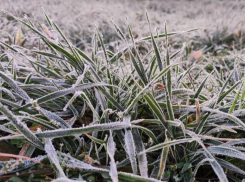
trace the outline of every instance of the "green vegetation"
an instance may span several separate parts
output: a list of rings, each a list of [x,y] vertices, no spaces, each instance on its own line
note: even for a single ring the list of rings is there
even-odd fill
[[[244,151],[245,137],[245,109],[244,60],[242,52],[243,40],[221,33],[200,43],[190,43],[176,42],[175,46],[171,47],[171,37],[178,36],[178,32],[168,32],[165,24],[165,33],[156,33],[152,32],[148,15],[149,37],[134,39],[133,27],[127,26],[127,32],[123,32],[115,23],[115,30],[125,47],[121,48],[116,47],[114,52],[109,50],[100,31],[96,29],[92,39],[91,52],[84,52],[73,45],[51,19],[45,14],[47,20],[46,25],[32,22],[29,18],[21,19],[13,17],[38,36],[35,47],[24,46],[22,31],[18,30],[15,37],[10,37],[8,41],[0,40],[2,51],[0,55],[0,128],[1,132],[0,143],[4,141],[4,146],[19,148],[7,153],[0,150],[0,180],[5,181],[84,181],[130,181],[134,182],[167,181],[217,181],[226,182],[230,181],[241,182],[245,175],[245,155]],[[203,44],[204,49],[193,53],[193,50],[201,49]],[[196,30],[190,30],[186,33]]]

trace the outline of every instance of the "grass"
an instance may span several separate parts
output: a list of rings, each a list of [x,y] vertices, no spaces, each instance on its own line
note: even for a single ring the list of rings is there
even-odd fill
[[[175,41],[182,41],[187,42],[189,41],[201,44],[208,35],[211,39],[218,31],[223,32],[228,36],[232,34],[237,35],[244,34],[244,12],[245,2],[239,0],[229,1],[215,0],[217,1],[205,0],[201,1],[195,0],[173,1],[169,0],[161,1],[149,1],[135,0],[131,1],[107,0],[107,4],[102,1],[75,1],[72,3],[68,1],[54,0],[51,2],[48,0],[43,0],[39,7],[39,0],[32,0],[31,2],[24,0],[2,0],[0,9],[6,10],[19,17],[23,18],[25,14],[33,21],[45,22],[45,16],[43,16],[44,11],[59,25],[64,33],[75,46],[82,50],[91,52],[90,46],[95,24],[104,36],[104,43],[109,46],[108,49],[113,49],[117,43],[118,37],[111,22],[111,18],[127,36],[127,24],[134,25],[133,30],[134,37],[140,38],[149,35],[149,31],[144,13],[146,8],[151,17],[151,22],[153,30],[157,29],[160,32],[164,32],[164,23],[167,22],[169,31],[172,32],[186,30],[193,28],[201,28],[190,34],[179,35],[174,37]],[[0,24],[0,35],[7,39],[16,33],[16,29],[20,28],[20,24],[15,21],[7,21],[12,19],[1,13]],[[35,39],[35,35],[28,30],[22,29],[26,39],[25,46],[30,45],[35,47],[35,42],[31,41]],[[209,39],[206,40],[208,44]]]
[[[186,44],[180,41],[176,48],[171,47],[172,37],[180,34],[173,32],[168,32],[166,24],[163,33],[156,33],[151,30],[151,22],[147,15],[150,36],[134,39],[133,27],[128,25],[123,32],[119,26],[114,23],[115,31],[125,47],[121,48],[116,47],[114,52],[110,51],[105,44],[103,35],[96,28],[92,40],[91,52],[85,52],[74,46],[57,25],[46,15],[46,25],[34,22],[27,18],[21,19],[9,14],[38,37],[35,41],[37,46],[29,48],[22,45],[23,37],[20,31],[8,41],[1,40],[0,71],[1,82],[0,95],[0,126],[1,134],[0,141],[8,148],[13,147],[18,149],[7,152],[1,151],[0,156],[4,159],[0,163],[0,180],[5,181],[91,181],[187,181],[231,181],[240,182],[245,176],[244,132],[245,128],[244,117],[245,98],[244,77],[244,60],[242,52],[243,44],[235,44],[234,50],[226,47],[236,43],[242,43],[241,39],[231,39],[231,43],[222,38],[227,35],[220,34],[205,44]],[[201,53],[193,52],[192,45],[204,47]]]

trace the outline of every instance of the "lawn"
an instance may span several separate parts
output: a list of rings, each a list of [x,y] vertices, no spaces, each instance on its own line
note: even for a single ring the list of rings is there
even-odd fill
[[[105,182],[129,181],[148,182],[154,181],[185,182],[229,182],[227,181],[244,182],[245,174],[245,71],[243,15],[243,2],[218,1],[214,2],[206,1],[201,3],[186,0],[182,2],[176,1],[166,3],[149,1],[119,2],[108,6],[104,1],[94,1],[89,5],[87,1],[82,2],[70,1],[61,3],[57,0],[49,3],[44,1],[44,10],[34,15],[36,2],[18,0],[12,2],[2,1],[3,9],[0,20],[0,173],[0,181],[16,182],[37,181],[70,182],[74,181]],[[179,11],[178,2],[185,7],[191,6],[190,10]],[[79,14],[78,5],[88,5],[87,9]],[[69,13],[62,20],[60,14],[65,7]],[[115,18],[105,20],[109,10]],[[123,6],[129,7],[127,17],[122,9]],[[221,14],[228,10],[233,17],[226,18],[227,14]],[[160,15],[166,15],[166,23],[162,22]],[[183,19],[172,18],[182,13]],[[25,3],[29,2],[30,6],[25,9]],[[93,13],[96,8],[103,10]],[[197,4],[196,11],[191,12]],[[216,5],[220,7],[214,12]],[[18,8],[15,3],[20,3]]]

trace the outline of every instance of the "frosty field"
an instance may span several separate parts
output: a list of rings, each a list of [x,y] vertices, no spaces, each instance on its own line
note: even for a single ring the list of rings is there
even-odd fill
[[[37,181],[70,182],[74,181],[105,182],[131,181],[146,182],[160,181],[179,182],[229,182],[244,182],[245,174],[245,109],[244,60],[245,32],[244,21],[245,1],[211,0],[200,1],[194,0],[155,0],[150,1],[138,0],[129,1],[95,0],[88,1],[68,0],[39,1],[35,0],[0,0],[0,155],[0,181],[16,182]]]

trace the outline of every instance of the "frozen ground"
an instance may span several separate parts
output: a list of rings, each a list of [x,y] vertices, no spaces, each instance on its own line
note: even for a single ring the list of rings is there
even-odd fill
[[[67,36],[72,35],[73,39],[81,40],[85,39],[89,41],[95,28],[95,25],[99,27],[103,34],[107,37],[109,42],[115,33],[111,20],[111,19],[122,28],[126,28],[128,23],[130,24],[136,36],[149,35],[149,29],[146,22],[145,14],[145,10],[147,10],[149,15],[153,30],[157,28],[159,32],[163,32],[164,24],[166,22],[169,31],[181,31],[199,27],[201,29],[193,34],[203,37],[207,31],[210,35],[218,30],[227,29],[228,32],[233,33],[240,33],[244,31],[245,0],[157,0],[152,0],[150,1],[144,0],[86,0],[5,0],[0,0],[0,8],[8,11],[22,18],[26,14],[33,19],[41,21],[45,18],[43,14],[45,12],[66,32]],[[3,16],[0,21],[1,35],[11,32],[14,26],[9,25]]]

